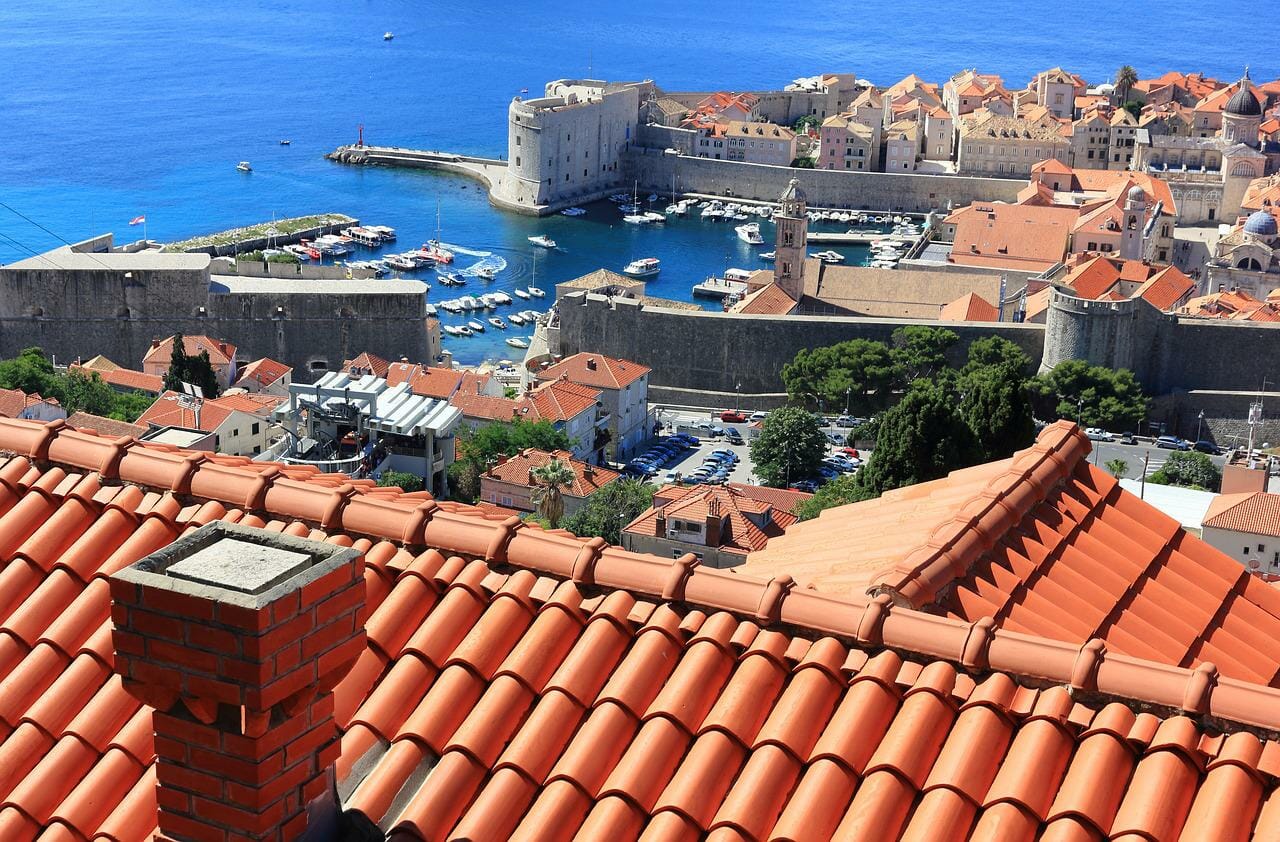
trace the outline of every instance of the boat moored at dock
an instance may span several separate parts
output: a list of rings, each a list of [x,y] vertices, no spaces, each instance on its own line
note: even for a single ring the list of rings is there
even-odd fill
[[[652,257],[648,257],[634,260],[623,269],[623,274],[633,277],[642,278],[656,276],[660,271],[660,259]]]

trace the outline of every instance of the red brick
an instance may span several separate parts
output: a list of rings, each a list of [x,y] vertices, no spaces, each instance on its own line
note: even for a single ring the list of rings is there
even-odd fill
[[[321,748],[325,746],[330,740],[337,740],[338,736],[336,724],[329,721],[318,725],[302,736],[285,747],[285,761],[286,766],[297,763],[304,758],[318,755]]]
[[[183,644],[176,644],[161,640],[147,640],[148,655],[155,661],[172,665],[185,671],[191,670],[207,674],[216,674],[219,660],[216,654],[191,649]]]
[[[175,811],[187,814],[191,813],[191,802],[189,793],[173,787],[162,780],[160,784],[156,789],[157,803],[161,809]]]
[[[305,803],[309,803],[322,795],[329,789],[331,785],[329,769],[327,767],[325,770],[305,783],[302,788],[302,798]]]
[[[323,600],[343,586],[352,582],[355,574],[355,564],[345,564],[333,570],[316,580],[304,586],[301,590],[301,601],[303,609]]]
[[[112,577],[108,579],[109,591],[113,602],[128,605],[138,605],[141,600],[139,586],[125,580]]]
[[[157,756],[161,756],[177,763],[189,763],[189,744],[157,733],[154,738],[154,746]]]
[[[307,826],[307,813],[301,812],[285,823],[282,829],[281,835],[283,839],[295,839],[300,838]]]
[[[250,787],[228,781],[225,801],[242,806],[246,809],[257,812],[282,799],[288,791],[298,789],[307,781],[311,774],[310,768],[303,764],[297,764],[271,780],[258,787]]]
[[[162,712],[154,712],[153,717],[153,727],[157,735],[173,738],[191,745],[217,750],[221,747],[222,732],[214,727]]]
[[[173,668],[156,664],[147,660],[126,656],[122,658],[121,674],[143,683],[182,691],[184,674]]]
[[[260,686],[269,681],[275,676],[276,670],[270,662],[250,661],[234,657],[222,657],[216,672],[219,676],[246,686]]]
[[[127,628],[129,625],[130,606],[120,603],[113,602],[111,606],[111,616],[113,624],[116,628]]]
[[[257,633],[269,628],[271,624],[269,611],[256,610],[223,603],[216,603],[216,622],[241,630]]]
[[[318,680],[315,662],[304,661],[298,668],[279,677],[274,681],[260,688],[245,688],[245,704],[256,710],[264,710],[304,688],[316,685]]]
[[[314,628],[313,618],[308,614],[301,614],[279,626],[274,627],[262,634],[245,638],[242,642],[243,651],[248,659],[267,660],[279,649],[288,644],[300,640]]]
[[[209,751],[193,747],[190,751],[190,764],[229,781],[233,781],[253,787],[259,786],[278,775],[283,768],[283,751],[278,751],[253,761],[243,760],[223,753]]]
[[[283,805],[277,802],[268,806],[260,812],[249,811],[231,804],[197,797],[193,799],[193,805],[197,814],[217,824],[253,834],[259,834],[277,827],[285,818]]]
[[[139,656],[145,655],[145,637],[116,627],[112,632],[113,649],[117,653]]]
[[[159,614],[141,609],[131,609],[129,613],[128,624],[121,627],[126,630],[138,633],[149,638],[160,638],[175,642],[180,642],[184,640],[185,628],[184,624],[180,619]]]
[[[250,760],[266,756],[281,749],[285,744],[305,733],[309,726],[306,714],[301,714],[286,719],[270,727],[262,737],[254,738],[232,733],[225,733],[222,738],[222,750],[232,756]]]
[[[167,836],[197,842],[225,842],[227,835],[226,830],[189,817],[181,814],[168,811],[161,809],[158,816],[160,830]]]
[[[147,608],[186,619],[212,620],[214,616],[213,607],[214,603],[210,600],[196,597],[164,588],[150,587],[143,586],[142,591],[142,602]]]
[[[341,753],[341,740],[337,740],[324,746],[319,750],[316,756],[318,765],[323,768],[331,767],[338,759]]]
[[[276,653],[273,660],[274,668],[275,672],[287,672],[295,667],[301,662],[303,642],[295,642],[283,648]],[[310,638],[304,638],[305,641]]]
[[[355,627],[353,611],[318,628],[304,637],[301,642],[301,657],[306,658],[311,658],[317,653],[326,651],[343,642],[353,634]]]
[[[320,722],[323,718],[334,716],[335,706],[335,698],[333,692],[321,692],[310,704],[308,708],[309,721],[313,723]]]
[[[335,683],[342,677],[367,646],[367,642],[362,631],[358,636],[353,637],[334,648],[320,655],[316,663],[317,672],[321,679]],[[335,678],[333,674],[336,669],[342,673]]]
[[[336,617],[346,613],[350,610],[358,607],[365,602],[365,586],[363,580],[353,583],[317,604],[315,611],[317,624],[325,623]]]
[[[194,647],[223,654],[238,655],[240,651],[240,636],[232,632],[196,623],[187,623],[186,628],[186,643]]]
[[[157,778],[163,788],[169,788],[214,798],[223,798],[224,781],[220,778],[172,761],[161,756],[156,763]]]
[[[184,692],[197,697],[206,698],[229,704],[242,704],[241,689],[232,683],[214,678],[208,678],[190,674],[182,674]]]
[[[269,605],[272,626],[280,625],[300,613],[300,591],[294,589]]]

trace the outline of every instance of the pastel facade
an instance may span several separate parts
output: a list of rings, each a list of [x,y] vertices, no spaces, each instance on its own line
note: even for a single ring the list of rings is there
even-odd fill
[[[1034,165],[1049,158],[1066,163],[1071,143],[1063,136],[1057,122],[1033,121],[987,113],[962,121],[960,128],[957,163],[958,172],[963,175],[1014,176],[1031,174]]]

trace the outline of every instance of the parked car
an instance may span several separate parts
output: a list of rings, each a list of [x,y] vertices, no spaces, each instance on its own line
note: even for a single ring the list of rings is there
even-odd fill
[[[857,420],[852,416],[846,415],[842,415],[837,418],[836,422],[837,426],[850,428],[857,425]]]
[[[837,445],[844,445],[847,440],[847,435],[835,432],[828,432],[826,435],[829,441]]]
[[[801,481],[792,482],[788,487],[794,490],[804,491],[810,493],[816,492],[818,488],[818,484],[810,480],[799,480]]]
[[[720,415],[721,422],[738,423],[742,423],[748,421],[748,416],[743,412],[736,410],[725,410]]]
[[[752,422],[763,421],[767,417],[767,413],[762,411],[752,412],[748,418],[749,421]]]
[[[711,451],[710,456],[717,457],[735,464],[739,459],[736,453],[726,448],[722,448]]]
[[[840,472],[828,466],[819,467],[819,475],[825,479],[833,479],[839,476]]]
[[[1155,441],[1156,448],[1184,451],[1190,450],[1190,443],[1176,436],[1160,436]]]
[[[727,428],[724,438],[731,443],[734,444],[740,445],[744,443],[742,436],[736,428]]]
[[[1137,445],[1138,443],[1136,436],[1130,432],[1125,432],[1117,439],[1117,443],[1127,445]]]
[[[855,459],[860,458],[860,452],[855,448],[846,446],[839,449],[837,452],[842,454],[850,458]]]
[[[1089,439],[1093,441],[1113,442],[1115,437],[1109,432],[1101,428],[1092,427],[1086,429],[1086,434]]]
[[[1205,440],[1198,440],[1193,445],[1193,450],[1211,455],[1219,455],[1223,452],[1217,445],[1212,442]]]

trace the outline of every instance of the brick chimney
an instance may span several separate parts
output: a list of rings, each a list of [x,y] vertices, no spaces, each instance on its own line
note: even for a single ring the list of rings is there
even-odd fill
[[[589,357],[586,361],[586,365],[587,369],[593,371],[597,370],[597,360],[593,357]]]
[[[127,691],[153,708],[160,830],[167,839],[198,842],[209,839],[326,841],[338,838],[339,808],[332,766],[341,748],[332,691],[365,647],[363,558],[356,550],[215,521],[110,577],[116,667]]]
[[[707,512],[705,524],[706,540],[706,545],[710,547],[720,546],[722,520],[720,499],[713,492],[709,496],[707,502]]]

